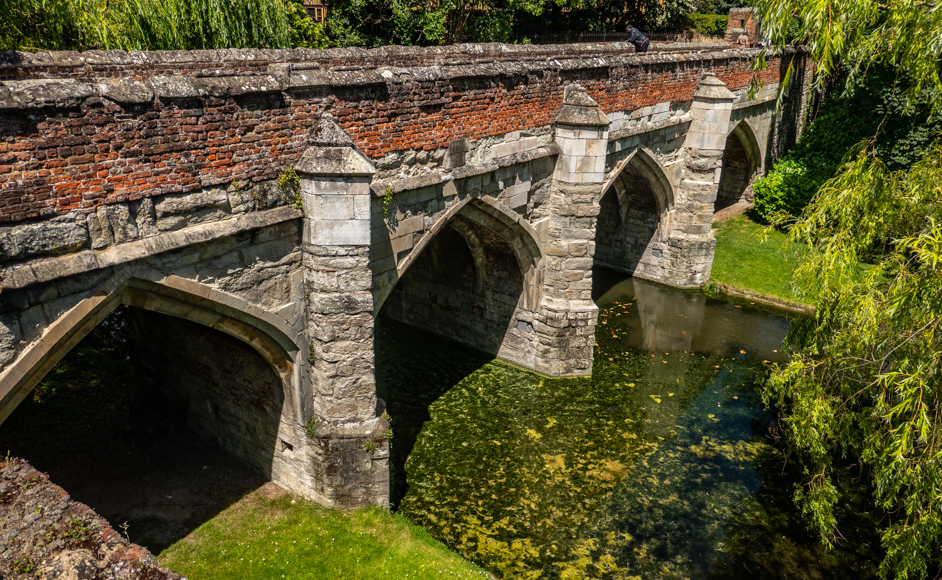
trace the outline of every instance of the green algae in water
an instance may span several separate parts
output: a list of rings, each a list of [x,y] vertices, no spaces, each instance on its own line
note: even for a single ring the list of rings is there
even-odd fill
[[[874,577],[873,541],[860,542],[842,552],[824,553],[816,539],[803,529],[790,502],[791,484],[784,481],[782,456],[764,433],[772,418],[762,412],[752,387],[764,364],[753,355],[775,357],[777,339],[754,351],[736,341],[711,349],[713,354],[663,348],[694,347],[711,320],[690,310],[704,301],[679,292],[679,303],[636,281],[628,294],[609,298],[602,304],[593,378],[549,379],[499,361],[493,361],[385,320],[379,330],[380,357],[377,366],[380,389],[396,422],[397,436],[393,450],[393,497],[404,514],[463,555],[505,578],[671,578],[784,577],[857,578]],[[640,336],[645,314],[635,293],[648,295],[647,317],[664,321],[666,308],[675,318]]]

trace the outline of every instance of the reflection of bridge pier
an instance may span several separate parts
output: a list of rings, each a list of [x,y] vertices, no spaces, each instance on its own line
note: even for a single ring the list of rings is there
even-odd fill
[[[718,192],[734,191],[745,175],[782,153],[797,134],[806,77],[793,74],[789,115],[773,115],[773,103],[787,58],[803,63],[802,53],[778,56],[762,74],[750,71],[755,51],[728,50],[728,46],[658,45],[646,56],[615,43],[602,46],[503,46],[267,51],[21,55],[0,63],[0,132],[0,357],[0,419],[5,418],[56,363],[117,305],[126,304],[207,326],[244,343],[271,368],[280,390],[264,409],[266,450],[252,453],[275,481],[334,507],[387,501],[385,420],[375,391],[373,329],[375,316],[389,316],[549,376],[590,375],[597,310],[591,298],[593,264],[676,286],[698,287],[709,275],[714,245],[710,223]],[[650,344],[690,349],[680,326],[692,321],[654,310]],[[236,423],[224,425],[227,407],[205,404],[200,416],[207,433],[237,432]],[[723,162],[731,128],[751,164]],[[755,73],[768,87],[755,97],[747,92]],[[223,392],[220,378],[208,392]]]
[[[703,321],[706,298],[702,293],[687,292],[683,293],[672,291],[650,284],[640,284],[634,285],[634,291],[637,297],[636,307],[640,316],[642,333],[641,348],[656,352],[691,351],[693,337],[699,334]],[[670,302],[666,298],[668,291],[672,296]]]

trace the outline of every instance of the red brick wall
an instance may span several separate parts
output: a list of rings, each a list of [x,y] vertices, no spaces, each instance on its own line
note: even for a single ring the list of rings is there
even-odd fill
[[[561,102],[563,86],[575,82],[582,84],[606,112],[629,110],[666,101],[689,101],[702,70],[712,71],[733,90],[746,87],[756,75],[765,83],[778,83],[784,64],[775,58],[762,73],[751,72],[751,55],[741,52],[658,54],[641,57],[612,57],[610,65],[562,70],[552,61],[544,61],[543,69],[522,74],[472,77],[246,95],[224,98],[211,97],[158,101],[151,104],[122,106],[92,98],[81,107],[66,109],[0,109],[0,222],[11,222],[73,210],[90,211],[99,205],[198,189],[235,180],[256,181],[274,178],[283,167],[292,166],[306,147],[306,133],[321,111],[329,111],[366,155],[376,158],[402,149],[438,149],[461,137],[475,139],[553,123]],[[131,65],[111,65],[103,74],[141,78],[171,71],[164,66]],[[39,76],[41,67],[33,67],[30,74]]]

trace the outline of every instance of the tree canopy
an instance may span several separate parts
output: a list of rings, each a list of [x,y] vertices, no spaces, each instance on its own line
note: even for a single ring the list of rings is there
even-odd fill
[[[5,7],[0,12],[0,50],[65,50],[118,49],[133,50],[243,48],[249,47],[268,48],[289,47],[291,43],[289,0],[5,0]]]
[[[826,78],[846,73],[847,85],[851,88],[872,64],[880,64],[893,68],[906,77],[910,95],[915,96],[926,90],[931,92],[937,104],[941,101],[940,57],[942,53],[942,11],[938,0],[756,0],[756,7],[762,18],[762,34],[776,45],[801,44],[807,47],[816,66],[816,77],[819,89]]]
[[[896,163],[879,148],[878,131],[849,151],[837,175],[822,186],[790,232],[793,239],[819,248],[797,272],[800,286],[819,290],[815,318],[797,322],[788,339],[794,354],[789,363],[777,368],[764,388],[764,399],[779,408],[781,426],[807,477],[796,497],[826,543],[839,541],[840,527],[836,513],[843,496],[838,481],[847,472],[861,478],[885,516],[879,524],[885,555],[881,568],[882,578],[918,579],[939,571],[942,552],[942,288],[942,145],[926,146],[911,165]],[[815,63],[819,88],[840,74],[845,94],[853,92],[877,64],[892,71],[908,112],[924,104],[926,120],[942,111],[942,84],[939,73],[942,44],[942,11],[939,0],[760,0],[764,34],[776,43],[799,42],[807,46]],[[896,123],[898,118],[888,113],[882,123]]]
[[[0,50],[178,49],[307,47],[324,48],[333,46],[434,45],[462,42],[526,42],[548,32],[571,31],[622,31],[628,21],[648,32],[681,27],[692,7],[690,0],[328,0],[328,20],[322,24],[308,20],[299,0],[7,0],[0,14]]]

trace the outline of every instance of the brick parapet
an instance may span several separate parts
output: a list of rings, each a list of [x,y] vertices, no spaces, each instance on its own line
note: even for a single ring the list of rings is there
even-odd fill
[[[22,459],[0,460],[0,578],[111,578],[119,580],[186,580],[179,575],[159,565],[156,558],[145,548],[131,543],[89,507],[72,499],[65,490],[51,482],[46,474],[38,472]]]
[[[100,206],[174,193],[186,193],[236,181],[255,182],[274,178],[282,168],[293,166],[308,145],[308,134],[322,112],[330,112],[361,152],[376,160],[401,151],[442,151],[458,139],[476,140],[551,125],[561,104],[563,86],[577,80],[606,112],[633,110],[663,102],[689,102],[701,72],[710,69],[733,90],[745,88],[756,78],[770,85],[779,82],[783,61],[773,59],[766,71],[751,71],[752,50],[634,54],[623,47],[607,44],[592,57],[584,52],[563,58],[550,49],[488,45],[474,53],[472,47],[318,51],[324,64],[309,60],[314,53],[293,51],[205,51],[204,61],[194,60],[193,53],[123,53],[127,60],[94,52],[99,61],[115,61],[101,69],[88,65],[91,53],[36,54],[15,69],[23,76],[57,75],[59,79],[3,81],[0,94],[0,222],[14,222],[73,211],[90,212]],[[397,68],[379,68],[381,58],[423,59],[446,64]],[[272,66],[271,55],[297,55],[298,62]],[[214,55],[221,59],[209,70],[207,60]],[[9,76],[12,64],[0,70]]]

